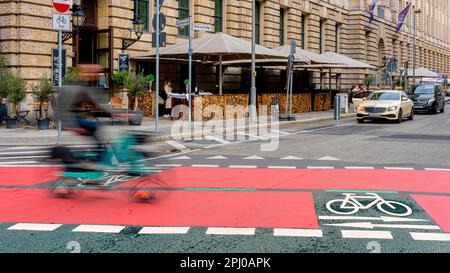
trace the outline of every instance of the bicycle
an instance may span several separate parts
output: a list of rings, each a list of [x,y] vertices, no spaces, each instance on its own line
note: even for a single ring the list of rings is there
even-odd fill
[[[131,199],[135,201],[142,201],[147,202],[160,200],[164,192],[168,190],[167,185],[162,181],[154,177],[145,177],[150,174],[149,165],[144,159],[144,153],[135,148],[145,140],[145,135],[140,135],[135,132],[129,132],[124,134],[116,141],[111,144],[106,146],[103,151],[95,153],[83,151],[77,152],[73,152],[67,147],[55,147],[52,151],[52,157],[60,160],[65,159],[63,163],[65,167],[61,174],[61,178],[49,183],[48,190],[51,195],[58,197],[64,197],[69,198],[74,196],[76,191],[81,190],[113,190],[126,191]],[[82,168],[83,163],[97,161],[99,162],[91,168]],[[128,183],[126,187],[121,184]]]
[[[337,199],[329,201],[326,205],[326,208],[331,212],[342,215],[351,215],[356,213],[360,210],[366,210],[376,205],[379,210],[384,213],[395,216],[408,216],[412,214],[412,209],[408,206],[402,203],[394,201],[388,201],[383,199],[380,195],[373,193],[369,193],[364,196],[357,196],[356,194],[348,193],[344,193],[345,199]],[[374,200],[365,205],[364,205],[358,200]]]

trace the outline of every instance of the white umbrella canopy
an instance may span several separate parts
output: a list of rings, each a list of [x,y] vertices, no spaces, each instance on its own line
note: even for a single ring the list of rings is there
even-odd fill
[[[415,70],[415,77],[422,78],[439,78],[440,76],[439,74],[428,69],[424,68],[419,68]],[[410,73],[409,73],[408,77],[413,77],[413,72],[412,72]]]
[[[215,33],[215,34],[203,36],[192,41],[193,59],[198,59],[204,61],[230,61],[246,59],[250,59],[252,51],[251,42],[223,33]],[[184,42],[168,46],[160,49],[160,57],[183,58],[188,58],[189,41]],[[255,45],[256,59],[277,59],[284,58],[285,55],[274,50],[259,45]],[[153,51],[149,54],[137,56],[134,59],[147,59],[152,58],[157,54]]]
[[[339,62],[328,58],[326,58],[320,55],[297,47],[296,49],[295,60],[297,62],[309,63],[320,64],[343,64]],[[291,49],[290,45],[285,45],[275,49],[274,50],[284,54],[287,58],[289,56]]]
[[[365,69],[375,69],[377,68],[373,66],[357,60],[351,58],[344,55],[333,52],[327,52],[320,55],[324,58],[325,58],[331,62],[339,63],[345,65],[341,68]]]

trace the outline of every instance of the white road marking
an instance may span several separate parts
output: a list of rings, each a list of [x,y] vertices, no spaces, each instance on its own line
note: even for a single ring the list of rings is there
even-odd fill
[[[320,131],[325,130],[338,128],[340,127],[353,125],[352,123],[348,123],[346,124],[342,124],[337,126],[333,126],[321,128],[316,129],[306,130],[298,132],[296,133],[306,133]]]
[[[414,168],[406,167],[384,167],[384,169],[389,170],[414,170]]]
[[[394,224],[373,224],[369,222],[361,222],[357,223],[348,223],[328,224],[324,224],[327,226],[344,227],[365,228],[369,229],[380,228],[387,228],[406,229],[413,229],[434,230],[440,230],[440,227],[435,225],[416,225]]]
[[[250,165],[230,165],[229,168],[238,168],[247,169],[254,168],[258,168],[258,166]]]
[[[294,156],[289,156],[281,158],[281,160],[303,160],[302,158]]]
[[[215,156],[207,158],[207,159],[216,160],[224,160],[229,158],[219,155],[217,156]]]
[[[76,232],[83,232],[102,233],[118,233],[124,229],[126,227],[125,226],[105,225],[80,225],[71,231]]]
[[[367,239],[393,239],[391,232],[387,231],[371,231],[363,230],[365,231],[355,230],[343,230],[341,231],[343,239],[344,238]]]
[[[251,156],[243,158],[243,159],[248,160],[264,160],[264,158],[254,155],[255,156]]]
[[[415,232],[411,232],[410,234],[413,239],[417,241],[450,241],[450,233],[425,233]]]
[[[222,144],[228,144],[231,142],[223,139],[212,136],[205,136],[205,139],[214,141],[218,142]]]
[[[236,133],[239,135],[248,136],[248,137],[253,139],[254,140],[267,140],[268,138],[252,134],[243,133],[241,132]]]
[[[335,169],[334,167],[330,166],[308,166],[307,169],[317,170],[321,170],[321,169],[325,170],[330,169]]]
[[[256,229],[254,228],[217,228],[211,227],[207,229],[206,234],[211,235],[254,235]]]
[[[199,164],[195,164],[190,167],[201,168],[218,168],[219,166],[220,165],[215,165]]]
[[[167,140],[166,143],[174,147],[179,150],[184,151],[182,150],[187,150],[189,149],[185,146],[175,141],[171,140]]]
[[[11,164],[31,164],[40,163],[37,161],[12,161],[8,162],[2,162],[0,163],[6,165]]]
[[[271,130],[271,132],[273,132],[283,135],[288,136],[286,135],[291,135],[291,133],[287,132],[285,132],[277,130]]]
[[[37,231],[53,231],[63,225],[59,224],[46,224],[28,223],[18,223],[8,228],[8,230],[18,230]]]
[[[275,228],[274,231],[274,236],[280,236],[299,237],[323,237],[323,235],[322,230],[318,229],[291,229],[279,228]]]
[[[373,221],[394,222],[429,222],[429,220],[420,219],[416,219],[399,217],[388,217],[384,216],[378,217],[368,217],[348,216],[319,216],[320,221],[321,220],[339,220],[343,221],[350,220],[365,220]]]
[[[373,170],[376,168],[372,167],[358,166],[349,166],[345,167],[345,169],[354,170]]]
[[[25,155],[42,154],[49,154],[49,151],[20,151],[16,152],[0,152],[0,156],[5,155]]]
[[[450,169],[435,168],[425,168],[426,171],[441,171],[450,172]]]
[[[181,164],[156,164],[153,166],[158,167],[179,167],[183,165]]]
[[[139,232],[139,234],[185,234],[189,232],[190,227],[143,227]]]
[[[323,157],[318,159],[318,160],[323,161],[339,161],[340,159],[333,157],[329,156],[325,156]]]
[[[190,160],[193,159],[187,156],[180,156],[182,157],[171,158],[168,160]]]
[[[27,159],[42,158],[46,158],[49,156],[47,155],[42,155],[40,156],[18,156],[4,157],[0,156],[0,160],[13,159]]]
[[[296,169],[296,167],[294,166],[268,166],[269,169]]]

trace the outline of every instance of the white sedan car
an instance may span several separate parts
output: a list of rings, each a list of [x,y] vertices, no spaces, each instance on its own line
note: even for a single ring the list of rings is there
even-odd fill
[[[414,104],[413,102],[404,91],[397,91],[389,90],[387,91],[377,91],[373,93],[363,102],[359,106],[357,110],[357,117],[358,123],[362,123],[366,120],[384,119],[385,120],[394,120],[400,123],[406,118],[413,121],[414,115]]]

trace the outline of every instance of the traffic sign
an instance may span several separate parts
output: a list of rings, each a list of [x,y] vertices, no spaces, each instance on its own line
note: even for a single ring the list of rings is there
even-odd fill
[[[195,23],[193,27],[193,28],[195,31],[206,32],[212,32],[212,25],[207,24]]]
[[[59,13],[53,13],[52,18],[52,26],[53,30],[62,31],[70,31],[70,16],[69,14]]]
[[[184,18],[186,19],[179,20],[176,22],[176,26],[177,28],[181,28],[189,25],[190,23],[190,18]]]
[[[52,0],[52,3],[56,11],[60,13],[64,13],[68,11],[70,9],[71,1],[72,0]]]
[[[162,31],[165,29],[166,25],[166,18],[164,14],[162,13],[160,13],[159,22],[159,30]],[[152,21],[152,25],[154,30],[156,31],[157,27],[156,22],[156,17],[155,15]]]
[[[159,46],[162,47],[166,47],[166,32],[160,32],[159,39]],[[156,42],[156,32],[153,32],[152,35],[152,46],[154,49],[157,45]]]

